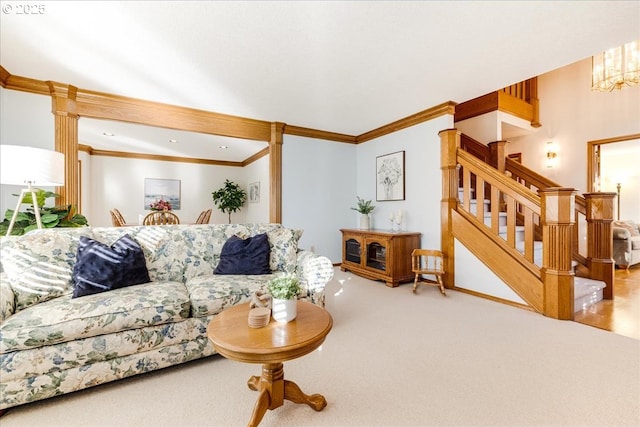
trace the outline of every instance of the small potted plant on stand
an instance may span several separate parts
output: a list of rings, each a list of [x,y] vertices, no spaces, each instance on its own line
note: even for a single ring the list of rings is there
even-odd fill
[[[369,214],[375,209],[375,205],[373,205],[371,200],[366,201],[357,196],[358,203],[356,207],[352,207],[351,209],[356,211],[360,213],[360,229],[367,230],[370,228],[370,218]]]
[[[294,320],[297,314],[297,297],[301,289],[299,284],[299,280],[295,275],[287,274],[270,280],[267,285],[267,289],[272,297],[272,315],[274,319],[279,322],[288,322]]]

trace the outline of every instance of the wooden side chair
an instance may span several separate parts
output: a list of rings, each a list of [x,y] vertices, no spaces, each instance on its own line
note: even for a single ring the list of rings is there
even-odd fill
[[[208,224],[210,220],[211,212],[212,214],[212,209],[207,209],[209,210],[202,211],[196,221],[196,224]]]
[[[411,254],[412,260],[412,270],[415,274],[413,292],[416,293],[418,284],[422,284],[439,287],[442,295],[446,296],[442,278],[444,274],[444,255],[441,251],[425,249],[414,249]],[[434,279],[422,277],[425,275],[434,277]]]
[[[143,221],[143,225],[175,225],[180,224],[179,217],[174,213],[170,211],[155,211],[146,215]]]
[[[113,226],[120,227],[125,226],[126,222],[123,216],[118,209],[115,208],[110,211]]]

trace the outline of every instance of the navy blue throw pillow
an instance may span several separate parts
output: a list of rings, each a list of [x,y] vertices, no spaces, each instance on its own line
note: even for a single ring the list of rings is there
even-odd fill
[[[88,237],[81,236],[77,252],[76,263],[73,270],[74,298],[139,284],[150,282],[148,271],[143,251],[137,242],[127,234],[115,242],[111,247]]]
[[[228,239],[223,246],[220,257],[220,261],[213,274],[231,275],[233,274],[242,275],[251,275],[270,274],[270,247],[267,234],[263,233],[244,239],[237,236],[233,236]]]

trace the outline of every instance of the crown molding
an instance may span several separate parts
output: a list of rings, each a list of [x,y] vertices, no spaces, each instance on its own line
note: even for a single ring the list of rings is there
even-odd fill
[[[456,103],[452,101],[449,101],[435,106],[412,115],[396,121],[360,135],[355,138],[358,144],[407,128],[436,118],[447,114],[454,115]]]
[[[52,96],[65,90],[73,90],[76,98],[75,104],[77,116],[119,121],[239,138],[264,141],[271,141],[271,122],[184,107],[76,88],[72,86],[11,75],[5,68],[0,65],[0,80],[2,87],[45,95]],[[455,115],[456,102],[448,101],[357,136],[285,124],[282,132],[285,134],[352,144],[359,144],[447,114]]]

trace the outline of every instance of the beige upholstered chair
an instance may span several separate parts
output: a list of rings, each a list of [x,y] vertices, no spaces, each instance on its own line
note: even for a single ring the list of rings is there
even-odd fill
[[[179,217],[174,213],[170,211],[155,211],[146,215],[143,221],[143,225],[169,225],[180,224]]]
[[[123,216],[120,212],[119,210],[114,208],[110,212],[113,226],[120,227],[125,226],[126,222]]]
[[[411,256],[412,258],[412,270],[415,274],[413,292],[415,293],[419,283],[439,287],[442,294],[446,296],[445,290],[443,284],[442,277],[445,273],[444,268],[444,256],[441,251],[424,249],[414,249]],[[434,279],[422,277],[423,275],[432,276]]]
[[[208,224],[210,220],[211,212],[212,214],[212,209],[207,209],[209,210],[202,211],[196,221],[196,224]]]

